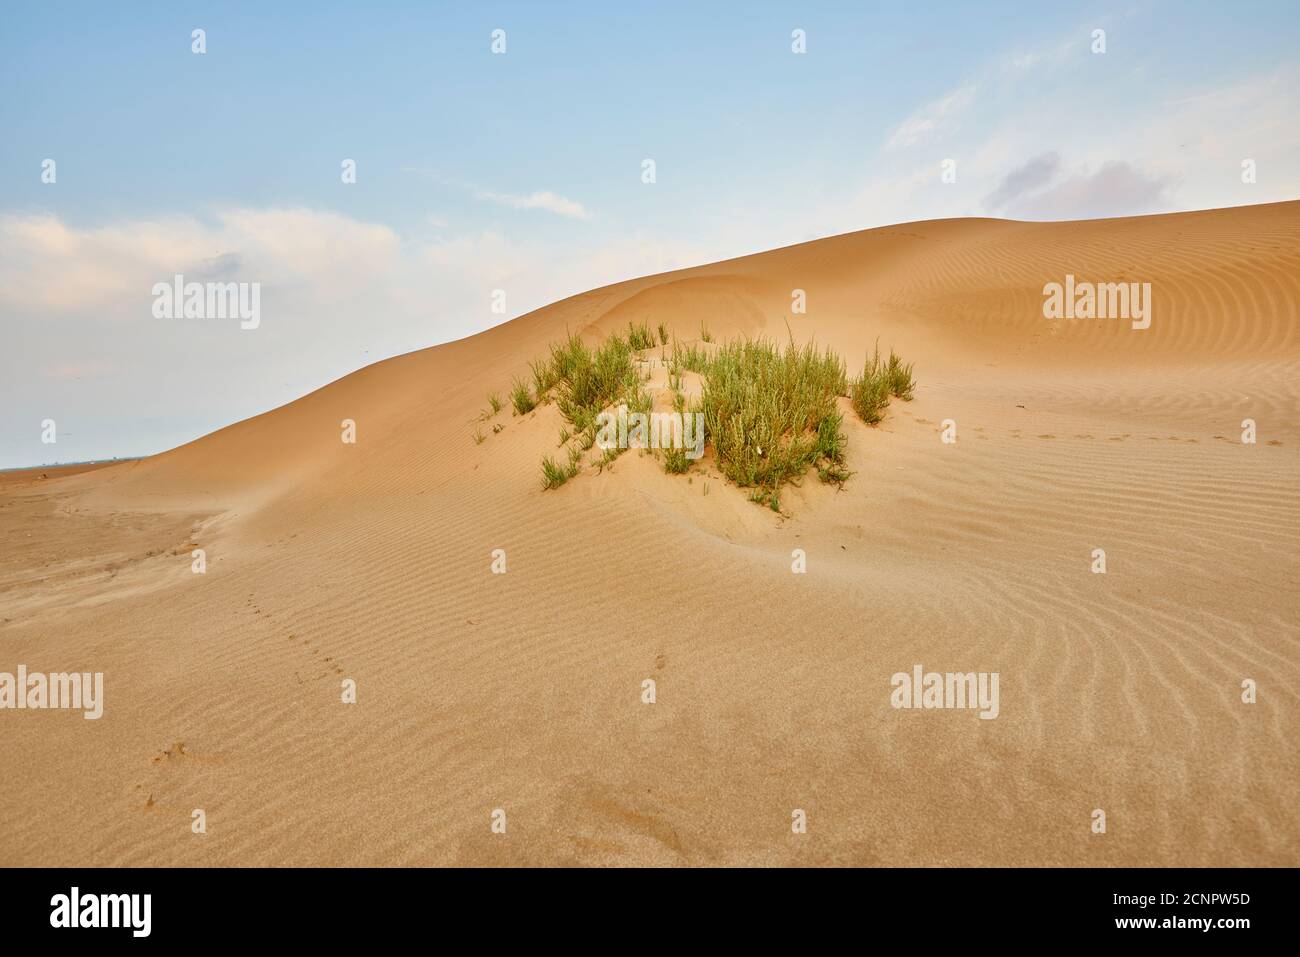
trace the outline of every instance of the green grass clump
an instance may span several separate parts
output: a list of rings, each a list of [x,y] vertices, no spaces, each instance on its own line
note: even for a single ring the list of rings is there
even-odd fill
[[[511,389],[511,399],[516,415],[523,415],[533,410],[537,405],[527,383],[516,379]]]
[[[906,402],[913,398],[915,385],[912,363],[904,363],[891,348],[888,360],[882,360],[877,346],[867,358],[861,375],[852,382],[850,390],[851,404],[859,416],[865,423],[874,425],[882,420],[892,395]]]
[[[629,322],[627,341],[632,351],[640,351],[654,347],[655,341],[647,324],[634,324]]]
[[[914,390],[913,367],[911,363],[904,364],[901,359],[891,350],[885,370],[885,375],[888,382],[889,391],[893,396],[905,401],[912,401]]]
[[[536,397],[538,404],[544,402],[549,392],[557,382],[555,371],[552,363],[543,360],[529,364],[532,372]]]
[[[831,350],[819,351],[809,344],[800,349],[791,343],[783,351],[770,341],[733,341],[722,346],[708,365],[700,403],[721,473],[743,488],[753,488],[752,499],[779,511],[779,488],[787,482],[797,481],[811,465],[820,465],[819,474],[827,481],[841,481],[844,441],[836,399],[848,389],[844,364]]]
[[[570,479],[578,475],[581,470],[581,463],[582,451],[576,448],[569,448],[568,453],[568,464],[564,467],[548,456],[543,459],[542,465],[544,489],[553,489],[561,486]]]
[[[674,369],[694,372],[701,375],[705,374],[708,370],[711,359],[708,352],[696,345],[682,346],[674,340],[673,347],[672,362]]]
[[[566,469],[554,461],[551,457],[547,456],[542,459],[543,483],[543,489],[553,489],[561,486],[571,477]]]
[[[493,393],[488,396],[488,399],[492,414],[499,412],[502,406],[502,401],[498,393]]]
[[[888,365],[882,361],[877,347],[873,353],[867,357],[862,374],[852,382],[850,389],[850,398],[852,406],[862,420],[868,424],[874,425],[881,421],[888,405],[891,392],[891,383]]]
[[[584,431],[593,426],[599,412],[639,388],[640,377],[632,360],[634,351],[629,341],[617,335],[612,335],[598,349],[590,350],[575,336],[552,358],[557,380],[556,403],[561,413],[577,431]]]
[[[663,450],[665,472],[669,474],[683,474],[688,471],[692,463],[685,447],[670,447]],[[697,408],[688,408],[685,398],[678,390],[681,386],[677,384],[674,388],[674,411],[684,416],[693,414],[700,410]]]
[[[569,450],[570,464],[566,469],[549,458],[543,461],[544,488],[554,488],[578,474],[582,455],[594,445],[598,431],[597,416],[611,406],[625,402],[631,411],[651,411],[654,399],[642,388],[642,378],[634,361],[637,352],[654,346],[654,341],[647,326],[629,323],[627,336],[611,335],[598,348],[590,348],[578,336],[570,334],[562,344],[552,346],[550,360],[546,364],[545,380],[554,388],[556,406],[572,429],[561,432],[562,442],[573,436],[576,445]],[[607,450],[596,464],[601,468],[607,467],[624,449]]]
[[[798,483],[811,468],[824,483],[843,484],[851,475],[845,465],[846,441],[838,398],[847,395],[855,412],[868,424],[879,423],[892,396],[909,401],[915,389],[912,366],[892,352],[883,360],[877,347],[867,358],[861,375],[849,381],[843,360],[830,350],[790,343],[785,347],[763,340],[734,340],[714,347],[706,326],[701,323],[701,343],[683,345],[673,338],[667,373],[675,411],[687,415],[703,412],[706,438],[712,446],[720,473],[749,492],[751,500],[780,512],[783,486]],[[567,425],[559,434],[562,448],[572,440],[567,466],[547,456],[542,463],[544,489],[558,488],[581,471],[583,455],[594,447],[599,413],[624,403],[630,412],[653,412],[653,396],[645,389],[637,355],[657,344],[647,324],[629,323],[626,335],[614,333],[598,346],[590,347],[574,334],[552,346],[549,359],[531,364],[534,395],[526,382],[516,381],[510,397],[519,415],[552,397]],[[662,450],[665,471],[674,475],[689,472],[692,463],[683,447]],[[685,371],[699,374],[704,384],[698,403],[689,408],[682,391]],[[590,464],[603,472],[626,450],[612,447],[594,456]],[[657,328],[659,346],[668,346],[668,331],[662,323]]]

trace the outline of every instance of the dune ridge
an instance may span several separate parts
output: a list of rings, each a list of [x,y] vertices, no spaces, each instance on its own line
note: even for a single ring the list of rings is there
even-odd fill
[[[1295,865],[1300,862],[1296,688],[1300,685],[1300,202],[1060,224],[955,219],[872,229],[589,291],[470,338],[376,363],[290,404],[154,457],[41,480],[9,476],[0,486],[0,667],[105,672],[105,716],[0,711],[0,865],[433,864]],[[488,400],[570,330],[594,341],[632,322],[663,323],[679,337],[789,336],[839,350],[854,372],[876,340],[916,363],[917,393],[872,429],[846,414],[850,479],[841,491],[811,479],[783,495],[784,515],[754,506],[708,462],[679,477],[636,451],[555,491],[541,491],[539,461],[555,451],[562,421],[554,406],[477,421]],[[1000,673],[1000,716],[891,709],[890,676],[919,664],[934,670]],[[1113,320],[1044,320],[1042,286],[1065,277],[1152,283],[1154,315],[1146,331]],[[207,550],[207,574],[190,573],[192,546]],[[357,704],[339,703],[341,679],[356,679]],[[791,290],[807,291],[807,315],[791,314]],[[192,809],[205,809],[209,833],[190,833]],[[808,834],[791,833],[792,809],[807,810]],[[340,443],[340,420],[357,422],[357,444]],[[1093,548],[1106,549],[1107,574],[1089,572]],[[791,574],[791,550],[807,552],[808,573]],[[492,809],[507,811],[507,834],[490,832]],[[1241,443],[1242,419],[1257,421],[1258,442]],[[1242,680],[1258,682],[1258,703],[1241,702]],[[1093,809],[1106,810],[1108,833],[1091,833]],[[943,421],[956,421],[956,444],[939,441]],[[496,548],[507,552],[507,573],[490,572]],[[656,681],[656,704],[641,703],[644,679]]]

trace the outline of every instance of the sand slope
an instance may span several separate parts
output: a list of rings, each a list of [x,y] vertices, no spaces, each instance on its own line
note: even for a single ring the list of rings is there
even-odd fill
[[[378,363],[284,407],[153,458],[70,475],[8,477],[0,486],[0,669],[104,671],[107,703],[99,722],[66,712],[0,711],[0,865],[285,864],[1300,864],[1296,687],[1300,685],[1300,202],[1124,220],[1047,224],[976,220],[930,222],[866,231],[591,291],[469,339]],[[568,329],[596,338],[631,321],[663,322],[680,337],[791,334],[842,350],[854,365],[875,340],[915,361],[920,388],[876,429],[846,419],[852,480],[839,492],[811,481],[785,497],[785,517],[758,508],[708,466],[687,481],[635,452],[554,492],[541,491],[539,460],[556,449],[561,420],[554,406],[475,422],[487,402]],[[1041,287],[1069,273],[1089,280],[1152,282],[1155,314],[1149,330],[1110,320],[1045,321]],[[890,676],[919,662],[928,670],[1000,672],[1001,716],[890,708]],[[190,573],[191,548],[207,549],[208,574]],[[1090,574],[1091,549],[1106,549],[1108,574]],[[358,703],[340,704],[342,678],[357,680]],[[807,810],[808,834],[791,834],[791,809]],[[808,314],[790,315],[793,288],[807,291]],[[343,418],[357,421],[357,445],[339,442]],[[1242,445],[1241,420],[1256,419],[1259,442]],[[489,832],[492,809],[507,811],[507,834]],[[807,551],[808,574],[791,574],[793,548]],[[209,833],[191,834],[192,809],[205,809]],[[1090,832],[1092,809],[1107,811],[1107,834]],[[640,703],[643,679],[656,679],[657,704]],[[940,443],[942,420],[956,420],[958,442]],[[1258,703],[1240,702],[1245,678],[1258,682]],[[507,551],[507,574],[489,572],[496,548]]]

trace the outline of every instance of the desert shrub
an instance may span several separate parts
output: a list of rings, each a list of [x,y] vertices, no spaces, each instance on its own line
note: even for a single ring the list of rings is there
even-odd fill
[[[523,415],[533,410],[536,406],[536,402],[530,391],[528,384],[516,378],[511,391],[511,399],[516,414]]]
[[[890,381],[887,364],[881,361],[878,348],[866,358],[862,374],[852,382],[850,389],[850,400],[852,406],[862,420],[868,424],[875,424],[880,422],[888,405],[890,394]]]
[[[911,367],[893,352],[883,361],[877,348],[867,358],[861,375],[849,381],[843,360],[831,350],[790,343],[783,348],[766,340],[736,340],[707,348],[698,343],[684,346],[673,339],[668,374],[676,412],[703,412],[706,433],[722,475],[749,491],[751,500],[780,512],[782,486],[799,482],[811,467],[823,482],[842,484],[851,476],[845,465],[846,441],[838,398],[847,395],[855,412],[869,424],[880,422],[891,396],[910,400],[915,386]],[[573,334],[551,348],[550,360],[533,364],[533,379],[539,398],[553,388],[555,404],[568,424],[560,433],[561,445],[573,438],[567,466],[548,457],[542,461],[544,488],[556,488],[580,472],[582,455],[595,445],[598,414],[613,406],[626,403],[629,413],[653,411],[653,397],[644,387],[635,355],[656,344],[647,325],[630,323],[626,336],[614,334],[594,349]],[[688,411],[681,390],[685,370],[701,375],[704,387],[699,402]],[[663,449],[664,470],[675,475],[689,471],[691,463],[685,449]],[[626,450],[611,447],[592,459],[592,464],[603,471]],[[521,397],[528,411],[535,404],[526,384],[517,382],[511,397],[520,412]],[[667,345],[667,328],[658,325],[659,345]],[[701,324],[701,341],[712,343],[706,327]]]
[[[682,346],[675,341],[673,345],[672,363],[674,368],[702,374],[707,372],[710,360],[710,356],[708,352],[696,345]]]
[[[913,398],[914,382],[911,363],[904,364],[891,348],[889,359],[885,369],[885,375],[888,382],[889,392],[894,396],[904,401],[909,401]]]
[[[670,474],[682,474],[689,471],[692,461],[687,454],[687,448],[671,446],[663,450],[664,454],[664,470]],[[700,410],[696,407],[688,408],[685,398],[679,391],[675,391],[673,401],[674,412],[684,416],[692,415]]]
[[[580,432],[593,425],[597,414],[639,386],[640,378],[632,361],[633,349],[628,341],[614,334],[595,351],[586,348],[580,341],[572,342],[560,352],[558,360],[553,358],[557,375],[556,403],[562,415]]]
[[[807,345],[801,349],[791,344],[782,350],[768,341],[732,341],[722,346],[707,366],[701,402],[706,428],[723,474],[743,488],[753,488],[752,499],[779,511],[779,489],[785,482],[796,481],[813,465],[837,466],[842,462],[844,442],[836,399],[848,386],[843,362],[833,353]],[[828,480],[835,473],[818,471]]]
[[[542,458],[543,489],[553,489],[561,486],[570,479],[579,474],[581,467],[582,450],[572,446],[568,451],[568,460],[567,465],[562,466],[549,456]]]
[[[555,371],[552,363],[544,360],[530,363],[537,402],[542,403],[556,383]]]
[[[548,490],[560,487],[571,477],[568,470],[556,462],[549,456],[542,459],[543,483],[543,488]]]
[[[631,351],[640,351],[654,347],[655,340],[647,324],[634,324],[629,321],[627,340]]]

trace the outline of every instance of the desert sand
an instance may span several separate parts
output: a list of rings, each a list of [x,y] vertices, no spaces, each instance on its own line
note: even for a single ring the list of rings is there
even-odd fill
[[[0,669],[104,672],[104,717],[65,711],[0,711],[0,865],[629,865],[1300,865],[1297,693],[1300,665],[1300,202],[1116,220],[1034,224],[975,218],[880,228],[594,289],[470,338],[374,364],[288,405],[148,459],[89,470],[36,470],[0,478]],[[670,476],[645,452],[543,492],[539,461],[556,450],[562,419],[552,402],[525,416],[480,413],[569,329],[593,341],[632,322],[664,323],[678,338],[764,336],[835,347],[855,370],[876,340],[916,364],[917,394],[872,428],[847,414],[849,481],[841,491],[810,478],[783,496],[781,515],[753,504],[705,459],[687,476]],[[1153,322],[1044,319],[1042,287],[1065,277],[1153,283]],[[919,664],[927,670],[1000,673],[1000,714],[891,708],[891,676]],[[341,420],[356,420],[357,443],[340,442]],[[794,288],[807,291],[807,314],[791,314]],[[792,550],[806,552],[807,574],[791,573]],[[807,812],[807,834],[792,833],[792,810]],[[195,547],[207,552],[206,575],[190,570]],[[341,702],[342,680],[356,680],[356,704]],[[493,549],[507,553],[507,573],[491,573]],[[506,834],[492,833],[492,810],[506,812]],[[1106,550],[1106,574],[1090,571],[1096,548]],[[1244,418],[1257,422],[1257,442],[1242,442]],[[205,811],[207,833],[192,833],[192,811]],[[1106,811],[1106,833],[1093,833],[1093,810]],[[641,702],[645,679],[655,680],[656,703]]]

